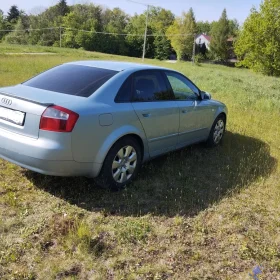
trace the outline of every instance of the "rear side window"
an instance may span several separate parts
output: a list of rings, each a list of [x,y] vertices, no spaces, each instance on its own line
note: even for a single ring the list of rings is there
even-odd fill
[[[144,70],[146,71],[140,71],[135,73],[133,79],[133,91],[134,95],[133,102],[144,102],[163,101],[174,100],[175,98],[171,89],[168,89],[167,85],[165,82],[163,74],[159,71]]]
[[[119,73],[116,71],[86,66],[70,64],[64,64],[51,69],[38,75],[31,79],[23,83],[23,85],[45,90],[57,92],[64,94],[80,96],[84,97],[88,97],[92,94],[105,83],[116,74]]]
[[[131,101],[131,96],[132,80],[132,76],[131,76],[129,77],[128,77],[121,87],[117,94],[116,99],[115,97],[115,102],[120,103],[132,102]]]

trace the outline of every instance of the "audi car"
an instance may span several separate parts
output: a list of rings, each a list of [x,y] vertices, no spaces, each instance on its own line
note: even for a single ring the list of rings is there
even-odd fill
[[[204,142],[213,147],[221,142],[225,132],[227,117],[227,107],[222,103],[212,99],[210,94],[201,90],[189,79],[180,73],[170,69],[141,64],[107,61],[79,61],[59,65],[36,76],[18,85],[0,88],[0,157],[27,169],[44,174],[58,176],[84,176],[94,178],[101,184],[110,188],[121,188],[129,183],[135,178],[142,163],[158,156],[198,142]]]

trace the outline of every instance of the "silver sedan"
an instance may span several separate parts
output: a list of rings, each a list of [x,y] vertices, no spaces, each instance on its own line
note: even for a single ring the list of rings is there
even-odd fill
[[[111,188],[120,188],[132,181],[136,176],[141,164],[150,159],[195,143],[205,141],[210,146],[217,146],[224,136],[227,117],[227,108],[223,103],[212,100],[210,94],[202,91],[192,82],[180,73],[169,69],[140,64],[104,61],[80,61],[60,65],[40,74],[25,82],[16,86],[0,88],[0,157],[25,168],[48,175],[97,177],[98,182]]]

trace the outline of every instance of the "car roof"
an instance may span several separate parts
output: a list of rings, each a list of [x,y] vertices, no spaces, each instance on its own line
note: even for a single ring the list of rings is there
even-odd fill
[[[130,69],[130,70],[134,69],[136,70],[155,69],[168,69],[156,66],[143,64],[137,63],[124,62],[114,61],[103,61],[93,60],[89,60],[87,61],[78,61],[66,63],[66,64],[70,64],[86,66],[99,68],[111,70],[116,71],[122,71]]]

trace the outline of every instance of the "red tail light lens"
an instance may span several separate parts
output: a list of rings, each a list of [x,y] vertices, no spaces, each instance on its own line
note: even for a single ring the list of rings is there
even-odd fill
[[[40,129],[43,130],[58,132],[71,132],[73,129],[79,117],[80,116],[76,113],[72,111],[62,107],[58,106],[49,106],[44,112],[41,117],[40,124]]]

